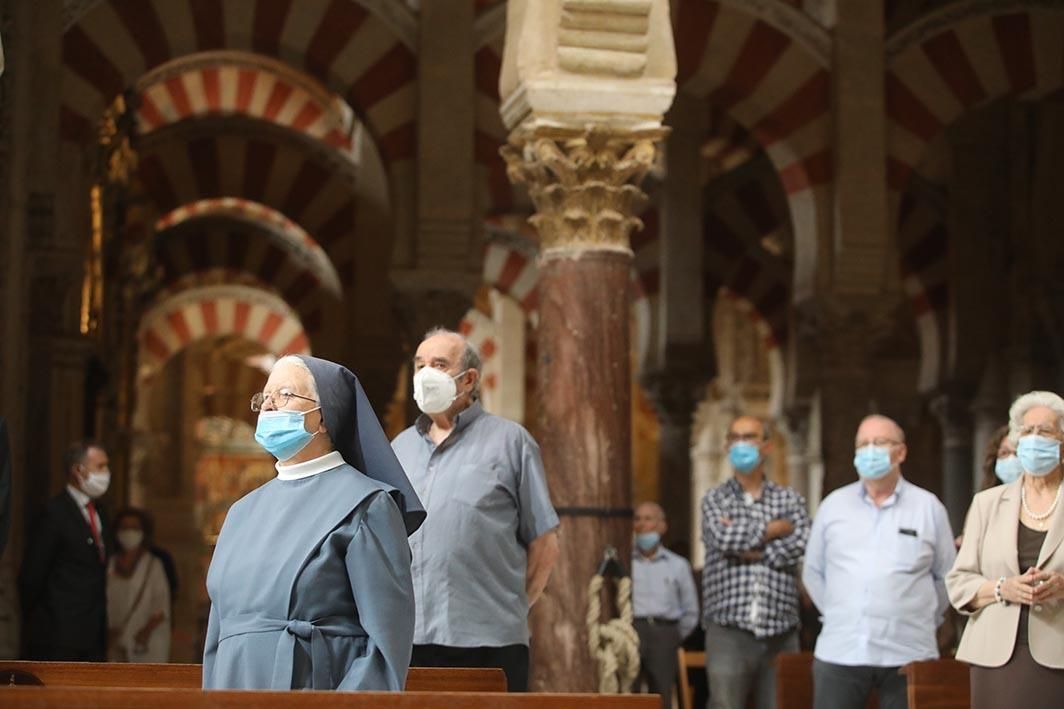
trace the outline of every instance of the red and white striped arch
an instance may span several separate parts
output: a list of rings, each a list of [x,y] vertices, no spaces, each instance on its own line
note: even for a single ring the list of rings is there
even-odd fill
[[[1064,87],[1064,52],[1060,39],[1064,34],[1064,7],[1047,7],[1043,3],[1003,1],[999,3],[960,2],[925,18],[889,39],[886,96],[888,119],[888,178],[893,194],[895,212],[912,173],[919,167],[930,143],[948,126],[970,110],[1000,97],[1036,98]]]
[[[706,282],[726,289],[748,302],[756,311],[767,328],[770,349],[776,349],[788,339],[788,316],[792,290],[792,274],[783,260],[765,249],[763,244],[766,237],[778,237],[789,228],[787,209],[775,174],[766,170],[752,175],[750,180],[712,198],[707,203],[703,222],[705,275]]]
[[[158,213],[168,214],[198,203],[215,206],[234,196],[243,207],[255,202],[282,216],[283,224],[296,223],[328,254],[343,283],[354,258],[355,244],[347,236],[355,231],[358,198],[350,177],[339,172],[295,140],[283,140],[281,135],[263,139],[235,128],[223,126],[212,132],[196,133],[159,131],[145,137],[140,146],[139,176]],[[273,224],[278,220],[271,217],[266,223]]]
[[[705,99],[743,124],[762,145],[776,169],[787,196],[796,242],[794,276],[795,293],[812,292],[819,243],[830,235],[832,166],[830,124],[831,114],[830,42],[825,30],[802,12],[791,13],[789,28],[775,21],[772,12],[756,16],[744,6],[706,0],[678,0],[673,18],[678,67],[677,82],[680,90]]]
[[[498,388],[500,375],[498,358],[494,356],[498,352],[497,329],[494,319],[474,307],[466,313],[459,325],[458,330],[478,352],[482,360],[481,383],[481,388],[489,392],[493,392]]]
[[[966,113],[998,98],[1009,97],[1024,99],[1041,97],[1064,87],[1064,50],[1059,39],[1064,35],[1064,7],[1049,7],[1042,3],[1005,0],[994,4],[965,0],[929,14],[890,37],[887,47],[888,185],[890,190],[892,219],[903,253],[903,279],[916,316],[922,351],[920,389],[929,390],[937,385],[944,348],[944,321],[948,298],[945,270],[947,255],[946,232],[940,218],[907,191],[929,150],[943,131]]]
[[[194,202],[175,209],[158,220],[154,228],[158,234],[185,224],[205,223],[221,219],[225,221],[231,220],[250,226],[252,232],[265,236],[269,243],[277,247],[293,265],[295,274],[294,279],[310,287],[318,285],[337,298],[342,296],[342,287],[338,273],[325,251],[304,229],[277,211],[259,203],[237,198],[215,198]],[[258,260],[248,253],[231,253],[232,257],[242,263],[255,262],[266,265],[267,258],[263,253]]]
[[[61,130],[63,137],[83,143],[93,138],[98,118],[115,97],[150,71],[178,57],[218,50],[236,50],[272,57],[310,74],[347,102],[364,121],[389,167],[414,158],[417,62],[413,49],[394,31],[390,22],[355,0],[300,0],[297,4],[280,0],[107,0],[93,6],[66,30],[63,39],[64,71],[61,90]]]
[[[343,152],[352,152],[355,125],[354,116],[346,104],[308,76],[293,71],[279,62],[241,52],[225,51],[193,56],[190,61],[172,62],[152,72],[139,82],[139,104],[136,114],[139,133],[143,135],[165,126],[185,120],[204,117],[238,115],[271,122],[281,127],[301,132]]]
[[[309,340],[297,315],[280,297],[259,289],[236,285],[218,285],[190,289],[165,297],[149,310],[142,319],[138,337],[140,355],[138,373],[142,379],[156,374],[169,358],[192,343],[206,338],[229,335],[240,336],[257,343],[274,355],[311,353]]]

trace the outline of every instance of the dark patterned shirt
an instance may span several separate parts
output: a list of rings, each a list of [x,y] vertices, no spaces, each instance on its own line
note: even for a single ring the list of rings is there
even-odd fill
[[[747,630],[760,638],[782,634],[796,627],[800,618],[797,584],[798,565],[803,555],[810,528],[805,499],[792,489],[765,480],[760,499],[754,500],[746,495],[738,481],[733,479],[707,492],[702,502],[702,536],[705,547],[705,561],[703,571],[703,625],[714,624]],[[768,523],[774,519],[788,519],[795,529],[785,537],[763,542]],[[763,552],[762,559],[755,561],[744,561],[739,555],[752,550]]]

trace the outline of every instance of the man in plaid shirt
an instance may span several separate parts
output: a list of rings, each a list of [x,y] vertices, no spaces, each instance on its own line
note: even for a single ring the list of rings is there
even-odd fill
[[[736,473],[734,478],[707,492],[702,502],[702,532],[706,555],[703,571],[703,623],[706,633],[707,670],[710,692],[710,709],[744,709],[751,690],[755,692],[757,709],[775,708],[774,659],[777,653],[798,651],[797,627],[799,619],[797,573],[811,526],[804,499],[795,491],[765,479],[764,463],[770,444],[763,421],[743,415],[731,423],[727,436],[729,461]]]

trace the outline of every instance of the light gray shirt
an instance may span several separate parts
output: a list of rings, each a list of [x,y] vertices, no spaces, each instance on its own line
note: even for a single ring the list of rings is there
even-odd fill
[[[691,567],[688,560],[660,546],[650,558],[635,550],[632,556],[632,593],[633,613],[636,618],[652,616],[677,621],[681,639],[686,637],[698,625],[699,607]]]
[[[486,413],[477,402],[458,415],[450,435],[438,446],[427,436],[432,420],[423,415],[391,443],[428,514],[425,523],[410,538],[416,607],[414,643],[464,647],[528,644],[528,601],[525,588],[528,544],[560,524],[550,499],[538,446],[529,433],[517,423]]]
[[[832,492],[819,506],[806,549],[802,580],[824,623],[813,653],[817,659],[834,664],[897,667],[911,662],[938,658],[936,630],[948,605],[944,579],[953,564],[956,554],[947,512],[935,495],[901,478],[891,496],[878,508],[868,495],[863,482],[857,481]]]

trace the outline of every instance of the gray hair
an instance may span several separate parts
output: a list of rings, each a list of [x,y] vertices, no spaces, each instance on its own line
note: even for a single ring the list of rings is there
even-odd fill
[[[271,369],[271,373],[277,367],[282,364],[290,364],[303,370],[308,376],[308,380],[310,384],[311,393],[314,399],[320,402],[320,398],[315,378],[306,363],[299,357],[295,355],[285,355],[277,360]]]
[[[444,335],[456,338],[462,342],[463,350],[459,361],[460,371],[475,370],[478,375],[471,394],[471,400],[478,400],[480,396],[480,383],[482,372],[482,360],[476,348],[460,333],[440,326],[436,326],[427,331],[422,339],[424,341],[432,337]]]
[[[1047,391],[1033,391],[1022,395],[1015,400],[1009,410],[1009,439],[1015,445],[1023,425],[1023,417],[1031,409],[1037,407],[1045,407],[1053,411],[1056,416],[1059,430],[1064,434],[1064,400],[1058,394]]]

